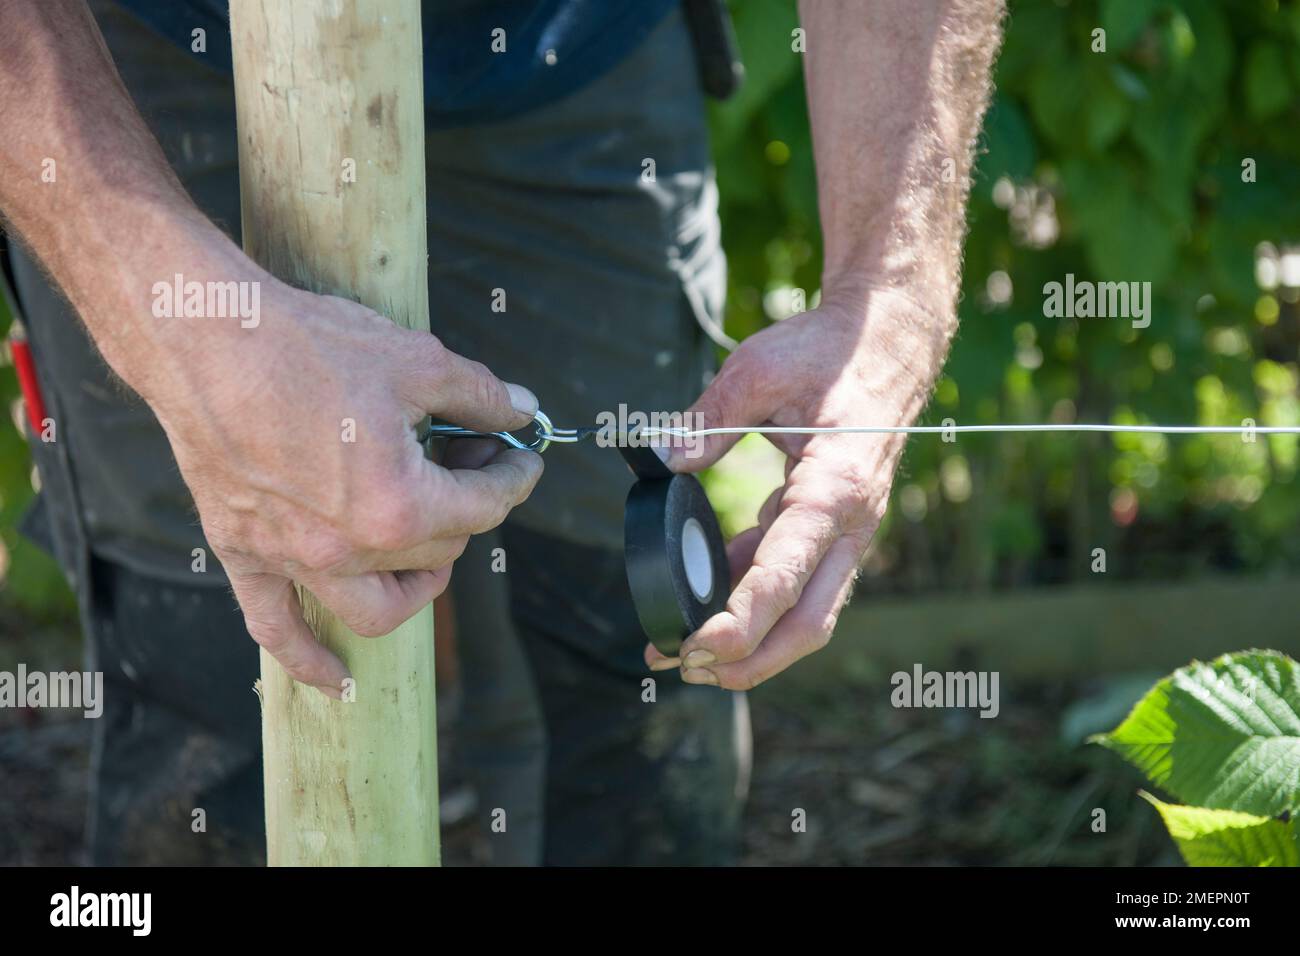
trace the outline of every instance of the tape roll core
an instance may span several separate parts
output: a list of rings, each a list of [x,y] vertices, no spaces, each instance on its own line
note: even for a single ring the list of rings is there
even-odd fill
[[[681,536],[682,560],[688,584],[697,600],[707,603],[712,596],[714,584],[712,565],[705,533],[698,519],[690,516],[684,523]]]

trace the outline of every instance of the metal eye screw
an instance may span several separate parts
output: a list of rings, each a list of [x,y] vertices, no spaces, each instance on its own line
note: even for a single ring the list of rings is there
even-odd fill
[[[586,436],[586,430],[555,428],[549,416],[539,409],[533,419],[534,439],[529,442],[522,441],[510,432],[482,432],[453,425],[431,425],[419,441],[423,442],[434,437],[448,437],[496,438],[512,448],[542,453],[553,443],[576,443]]]

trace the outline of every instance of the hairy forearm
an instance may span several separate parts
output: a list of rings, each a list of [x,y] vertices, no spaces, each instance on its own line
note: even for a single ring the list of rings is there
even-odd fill
[[[990,68],[998,45],[1004,0],[801,0],[800,11],[807,38],[805,66],[819,186],[819,200],[825,248],[823,297],[853,297],[870,288],[897,290],[934,315],[933,332],[945,344],[953,329],[973,149],[990,91]]]
[[[227,257],[232,270],[244,271],[256,268],[196,209],[180,185],[121,82],[88,8],[78,0],[0,0],[0,212],[13,232],[35,253],[78,311],[108,362],[131,385],[147,396],[166,367],[157,358],[192,346],[192,332],[166,322],[149,321],[152,282],[170,279],[174,272],[211,270],[214,256]]]

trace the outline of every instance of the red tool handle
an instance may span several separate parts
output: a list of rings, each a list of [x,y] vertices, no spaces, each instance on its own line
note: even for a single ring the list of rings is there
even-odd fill
[[[27,414],[28,421],[34,435],[38,435],[42,432],[47,415],[46,409],[36,373],[35,365],[29,344],[20,330],[15,330],[10,342],[15,367]]]

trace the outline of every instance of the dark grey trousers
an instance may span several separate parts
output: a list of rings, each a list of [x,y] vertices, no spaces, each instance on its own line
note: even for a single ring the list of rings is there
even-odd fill
[[[430,296],[434,331],[456,350],[484,361],[505,379],[530,385],[557,424],[591,424],[600,410],[680,410],[701,390],[711,367],[711,350],[698,324],[721,310],[724,274],[703,111],[687,31],[675,12],[624,63],[566,99],[504,123],[428,133]],[[500,530],[475,540],[453,574],[463,700],[457,731],[485,825],[496,807],[507,810],[508,830],[489,839],[495,863],[727,863],[735,850],[748,750],[744,696],[681,684],[675,674],[658,675],[654,704],[643,701],[642,644],[621,567],[621,504],[631,480],[616,452],[591,446],[553,447],[538,491]],[[58,443],[34,446],[44,490],[32,527],[56,550],[79,596],[91,666],[106,673],[106,711],[95,727],[90,843],[93,862],[256,860],[261,840],[259,715],[252,687],[258,659],[219,567],[195,575],[190,552],[206,543],[161,430],[147,408],[114,382],[78,322],[29,258],[18,251],[12,263],[46,402],[58,423]],[[238,237],[239,221],[233,88],[229,76],[208,68],[109,3],[93,5],[124,79],[188,190],[204,210]],[[504,548],[506,573],[491,570],[494,548]],[[193,809],[206,812],[206,832],[192,831]],[[497,288],[506,290],[506,311],[491,310]]]

